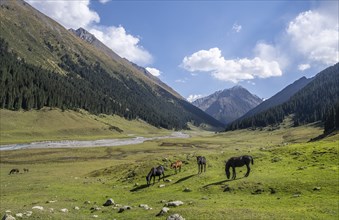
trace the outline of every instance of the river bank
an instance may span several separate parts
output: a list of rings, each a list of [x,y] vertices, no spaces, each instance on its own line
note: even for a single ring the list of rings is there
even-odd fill
[[[170,135],[157,137],[138,137],[122,139],[104,139],[100,140],[80,141],[75,140],[53,141],[34,142],[30,143],[20,144],[0,145],[0,151],[9,150],[29,149],[44,148],[70,148],[93,147],[99,147],[118,146],[129,145],[140,144],[146,141],[154,140],[158,139],[181,138],[187,138],[190,136],[182,132],[174,132]]]

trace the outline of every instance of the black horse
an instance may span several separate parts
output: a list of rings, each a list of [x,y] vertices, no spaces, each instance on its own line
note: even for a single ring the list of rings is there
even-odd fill
[[[253,166],[253,159],[251,156],[245,155],[243,156],[237,157],[233,157],[228,160],[225,165],[225,169],[226,175],[229,180],[230,176],[230,167],[232,167],[233,175],[232,174],[232,179],[235,179],[236,177],[235,167],[241,167],[245,165],[246,165],[247,169],[247,171],[245,175],[245,177],[248,177],[250,173],[250,169],[251,170],[249,165],[251,162]]]
[[[19,169],[15,168],[14,168],[10,170],[9,175],[19,173]]]
[[[153,167],[150,171],[146,177],[147,184],[149,187],[152,178],[153,176],[153,185],[155,182],[155,176],[159,176],[158,183],[160,180],[162,174],[163,176],[163,181],[165,176],[164,171],[164,167],[161,165],[157,167]]]
[[[203,168],[205,173],[206,171],[206,158],[203,156],[197,156],[198,171],[198,175],[199,174],[203,172]]]

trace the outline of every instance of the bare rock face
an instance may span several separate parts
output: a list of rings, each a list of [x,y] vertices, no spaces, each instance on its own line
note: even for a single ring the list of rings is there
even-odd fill
[[[203,98],[201,98],[191,103],[225,124],[229,123],[245,114],[247,112],[255,107],[261,103],[263,99],[261,99],[255,95],[251,94],[248,90],[240,86],[235,86],[235,87],[221,91],[218,91],[213,94]]]

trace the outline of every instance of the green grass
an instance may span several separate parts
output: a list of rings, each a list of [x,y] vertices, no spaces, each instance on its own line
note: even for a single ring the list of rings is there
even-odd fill
[[[187,219],[338,219],[338,195],[339,191],[338,174],[338,134],[316,142],[306,141],[322,133],[321,129],[313,125],[295,128],[283,127],[277,130],[250,131],[246,130],[216,134],[205,132],[191,131],[192,138],[180,139],[156,140],[137,145],[114,147],[63,149],[40,149],[9,151],[1,151],[1,210],[1,216],[7,210],[11,210],[12,214],[28,211],[35,205],[44,206],[44,211],[33,211],[32,219],[91,219],[97,214],[99,219],[164,219],[171,214],[178,213]],[[229,157],[244,154],[254,155],[254,164],[249,178],[243,178],[246,168],[237,168],[237,179],[231,182],[226,179],[224,169],[224,161]],[[156,182],[154,186],[146,187],[145,176],[153,165],[164,164],[166,177],[172,182]],[[183,206],[170,208],[170,212],[162,217],[155,217],[163,206],[162,200],[180,200],[184,202]],[[197,176],[197,168],[194,155],[205,155],[208,161],[207,172]],[[109,197],[119,204],[132,206],[132,210],[128,210],[122,213],[112,207],[101,207]],[[187,161],[181,173],[175,174],[169,167],[169,162],[178,159]],[[9,170],[15,167],[21,169],[29,168],[31,172],[15,175],[8,175]],[[146,204],[154,209],[145,211],[137,206],[141,204]],[[102,209],[93,212],[89,209],[97,206]],[[68,213],[61,213],[61,208],[68,208]],[[190,188],[192,192],[184,192],[184,188]],[[165,184],[165,188],[159,188],[159,184]],[[73,210],[76,205],[81,210]],[[53,203],[45,203],[48,201],[56,201]],[[313,189],[320,186],[320,190]],[[91,200],[91,204],[84,203]],[[231,189],[224,192],[225,188]],[[48,209],[53,208],[53,213]]]
[[[27,142],[53,140],[89,140],[106,138],[121,138],[139,135],[147,137],[148,136],[165,135],[170,133],[170,131],[154,127],[140,120],[127,120],[118,116],[98,115],[100,116],[93,115],[83,110],[75,111],[68,110],[62,111],[58,109],[45,108],[38,111],[34,110],[28,111],[13,111],[1,109],[0,112],[0,144],[22,143]]]

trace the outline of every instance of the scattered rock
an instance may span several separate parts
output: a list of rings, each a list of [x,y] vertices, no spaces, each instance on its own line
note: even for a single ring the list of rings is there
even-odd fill
[[[46,203],[55,203],[56,201],[57,200],[53,200],[49,201],[46,201]]]
[[[151,210],[153,209],[146,204],[140,204],[139,207],[144,209],[147,210]]]
[[[68,209],[64,208],[60,210],[61,212],[66,213],[68,212]]]
[[[317,187],[313,188],[314,191],[318,191],[321,190],[321,187]]]
[[[18,213],[14,215],[17,217],[22,218],[23,217],[23,213]]]
[[[163,209],[155,216],[161,216],[168,212],[170,209],[166,207],[161,208]]]
[[[114,200],[111,198],[107,200],[103,205],[104,206],[109,206],[114,205]]]
[[[98,215],[94,215],[91,217],[95,218],[98,218]]]
[[[161,188],[165,187],[165,184],[161,184],[160,186],[159,184],[159,188]]]
[[[169,216],[168,215],[167,220],[185,220],[185,218],[184,218],[178,214],[174,214]]]
[[[184,192],[192,192],[192,190],[191,189],[186,187],[183,191]]]
[[[135,187],[139,186],[139,183],[135,183],[134,185]]]
[[[168,182],[172,182],[172,180],[170,179],[166,179],[163,181]]]
[[[91,207],[90,209],[92,212],[101,210],[101,208],[96,206],[95,207]]]
[[[28,218],[29,217],[34,213],[31,211],[28,211],[24,212],[24,216],[25,214]]]
[[[80,210],[80,209],[77,205],[76,207],[75,205],[74,210]]]
[[[126,210],[130,210],[132,208],[129,206],[124,206],[120,208],[119,209],[118,213],[121,213]]]
[[[91,204],[91,202],[89,201],[85,201],[84,204]]]
[[[175,207],[185,204],[181,201],[172,201],[167,203],[166,202],[166,206],[171,207]]]
[[[2,220],[16,220],[15,217],[14,217],[11,215],[6,213],[3,217]]]
[[[204,200],[208,200],[209,198],[205,196],[200,199]]]
[[[52,214],[54,212],[54,208],[49,208],[49,210]]]
[[[294,193],[292,197],[296,198],[301,196],[301,194],[299,193],[295,193],[295,195]]]
[[[164,200],[161,200],[160,203],[166,203],[168,201]]]
[[[45,209],[41,206],[36,206],[32,207],[32,209],[44,210]]]

